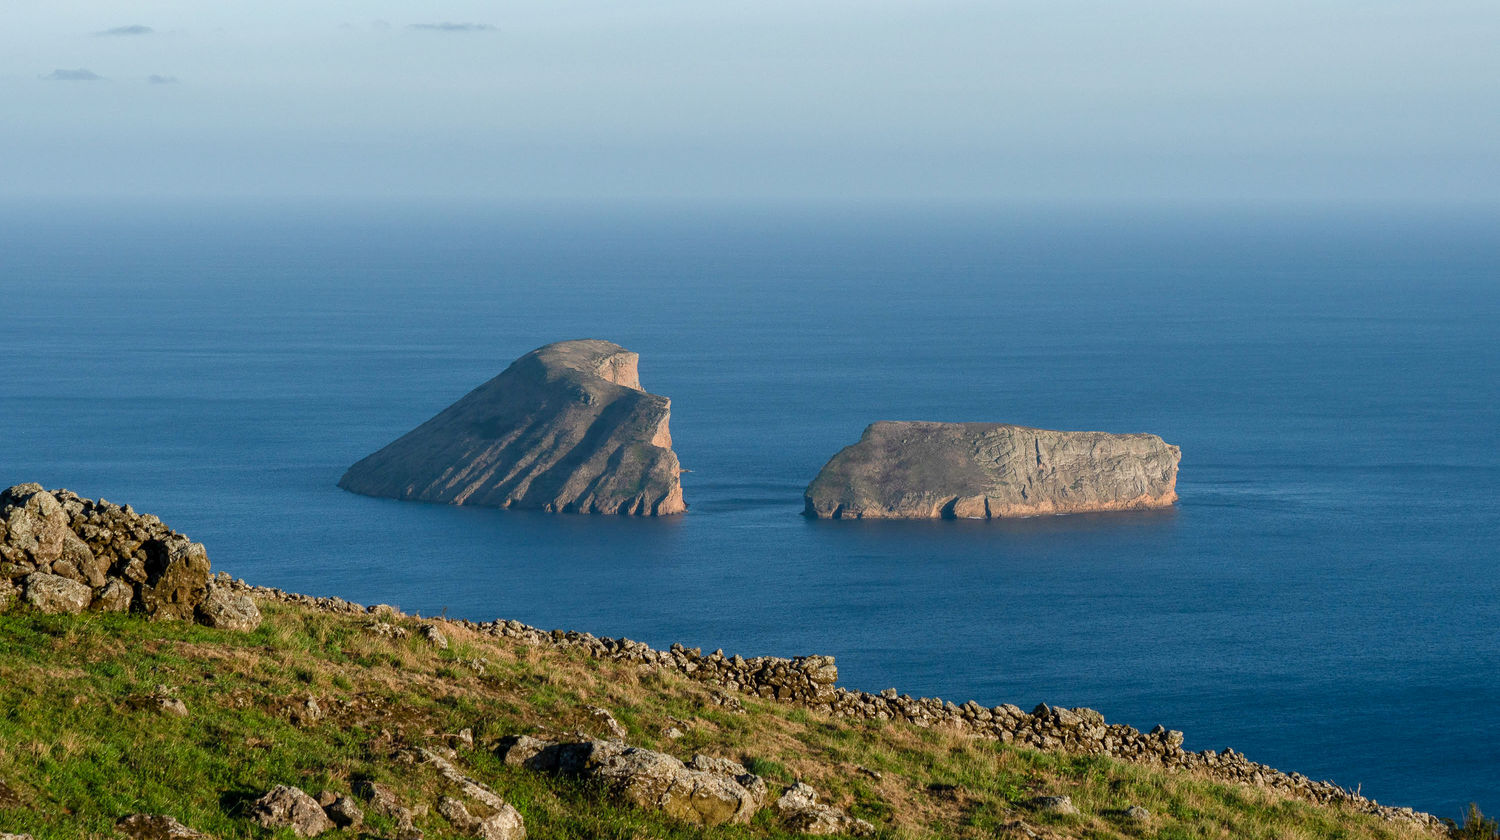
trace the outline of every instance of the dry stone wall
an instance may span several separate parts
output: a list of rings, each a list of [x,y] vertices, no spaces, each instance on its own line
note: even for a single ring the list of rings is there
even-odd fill
[[[914,698],[891,689],[875,694],[838,687],[836,662],[832,656],[812,655],[792,658],[727,656],[720,650],[708,654],[677,644],[660,651],[638,641],[560,630],[545,631],[510,619],[479,623],[461,620],[450,622],[478,633],[535,646],[581,652],[595,658],[632,663],[678,672],[720,690],[717,699],[726,706],[738,705],[735,693],[784,702],[844,718],[903,722],[924,727],[943,727],[1006,743],[1042,750],[1106,756],[1183,772],[1192,772],[1221,781],[1272,789],[1313,803],[1342,805],[1389,820],[1440,829],[1444,824],[1435,816],[1409,808],[1387,806],[1329,782],[1279,770],[1251,760],[1233,749],[1193,751],[1183,750],[1184,734],[1158,726],[1145,733],[1127,725],[1108,723],[1097,710],[1039,705],[1029,712],[1010,703],[987,708],[972,700],[959,705],[936,698]],[[318,598],[254,586],[222,576],[218,584],[270,600],[348,614],[374,613],[388,617],[402,617],[400,612],[389,606],[366,607],[337,598]]]
[[[83,498],[65,489],[48,491],[38,484],[21,484],[0,492],[0,611],[22,601],[41,612],[76,613],[85,611],[138,612],[157,620],[195,620],[206,625],[241,630],[253,629],[261,619],[252,599],[211,585],[210,564],[204,546],[167,527],[156,516],[139,514],[130,506]]]

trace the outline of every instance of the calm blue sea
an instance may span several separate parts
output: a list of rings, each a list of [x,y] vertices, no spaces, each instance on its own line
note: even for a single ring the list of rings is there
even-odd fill
[[[0,485],[32,480],[136,505],[207,545],[215,566],[261,584],[474,619],[496,618],[743,654],[835,654],[846,685],[995,703],[1090,705],[1117,722],[1184,729],[1190,749],[1234,747],[1255,759],[1454,818],[1469,800],[1500,810],[1500,242],[1496,217],[1461,213],[1139,212],[1117,210],[371,207],[308,204],[9,206],[0,211],[0,332],[7,350],[0,390]],[[345,467],[427,418],[541,343],[578,337],[606,337],[640,353],[645,387],[669,396],[690,514],[662,521],[574,517],[442,507],[356,497],[334,487]],[[825,461],[875,419],[1001,421],[1055,428],[1157,433],[1183,448],[1179,507],[1169,512],[990,522],[869,523],[805,521],[800,492]]]

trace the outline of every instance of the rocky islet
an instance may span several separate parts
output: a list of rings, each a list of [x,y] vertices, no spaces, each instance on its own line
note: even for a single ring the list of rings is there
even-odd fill
[[[591,339],[552,343],[522,356],[501,373],[413,430],[350,467],[338,483],[341,488],[364,495],[449,504],[539,510],[550,512],[662,516],[686,511],[679,475],[682,471],[669,434],[670,399],[642,390],[638,370],[639,355],[611,342]]]
[[[667,515],[685,512],[679,465],[668,428],[671,400],[641,389],[637,354],[609,341],[590,339],[553,343],[526,354],[501,373],[412,431],[348,468],[338,486],[365,495],[451,504],[543,510],[549,512]],[[1057,431],[1003,424],[882,421],[871,424],[857,443],[838,452],[823,468],[804,493],[806,515],[834,519],[984,519],[1170,507],[1176,500],[1175,483],[1181,452],[1155,435]]]
[[[1045,430],[1006,424],[882,421],[869,425],[858,442],[838,452],[823,468],[805,491],[805,514],[813,518],[840,519],[987,519],[1170,507],[1177,499],[1175,485],[1181,451],[1155,435]]]

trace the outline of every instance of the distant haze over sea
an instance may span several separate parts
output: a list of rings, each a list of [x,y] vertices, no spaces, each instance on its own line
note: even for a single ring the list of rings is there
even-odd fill
[[[845,685],[992,703],[1090,705],[1113,721],[1185,730],[1189,749],[1233,747],[1255,760],[1455,818],[1469,801],[1500,808],[1500,563],[1500,226],[1493,212],[1436,211],[905,208],[384,206],[269,202],[136,205],[120,201],[0,207],[0,324],[10,355],[0,386],[0,485],[34,481],[136,506],[206,544],[215,567],[263,585],[476,619],[495,618],[747,654],[835,654]],[[344,470],[543,343],[605,337],[639,353],[642,385],[669,398],[689,513],[661,520],[546,515],[436,506],[360,497],[334,487]],[[1000,421],[1052,428],[1155,433],[1183,449],[1178,506],[1170,511],[993,522],[829,522],[803,519],[801,491],[826,460],[877,419]]]

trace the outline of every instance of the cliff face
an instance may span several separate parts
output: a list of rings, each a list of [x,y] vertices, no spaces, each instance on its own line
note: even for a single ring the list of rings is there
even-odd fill
[[[680,469],[668,428],[671,400],[641,390],[637,354],[604,340],[577,340],[548,345],[523,356],[505,370],[411,432],[350,467],[338,486],[360,494],[441,503],[566,512],[647,515],[677,514],[685,510],[679,478]]]
[[[822,518],[991,518],[1167,507],[1176,502],[1175,483],[1181,451],[1155,435],[1054,431],[991,423],[881,422],[868,426],[859,442],[842,450],[827,463],[805,492],[806,515]]]

